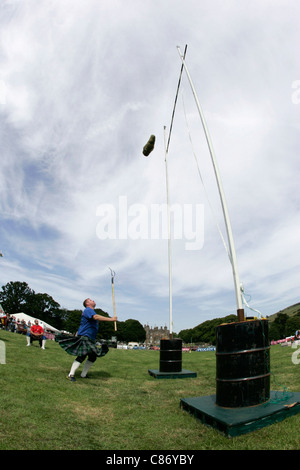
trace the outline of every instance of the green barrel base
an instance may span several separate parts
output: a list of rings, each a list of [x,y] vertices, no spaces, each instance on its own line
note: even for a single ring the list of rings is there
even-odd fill
[[[289,392],[287,395],[282,392],[271,392],[269,401],[263,404],[241,408],[230,408],[222,407],[216,404],[216,395],[188,398],[181,399],[180,405],[182,409],[201,421],[203,424],[214,428],[228,437],[234,437],[254,431],[281,421],[300,412],[300,392]]]

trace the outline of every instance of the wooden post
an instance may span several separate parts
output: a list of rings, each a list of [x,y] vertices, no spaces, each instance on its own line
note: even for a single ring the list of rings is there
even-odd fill
[[[113,307],[113,311],[115,317],[115,302],[114,285],[114,279],[115,273],[110,267],[111,275],[112,291]],[[114,331],[117,331],[117,328],[116,321],[114,321]]]

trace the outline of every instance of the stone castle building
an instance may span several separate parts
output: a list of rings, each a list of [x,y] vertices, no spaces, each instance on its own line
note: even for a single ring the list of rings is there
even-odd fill
[[[152,344],[153,345],[159,345],[161,339],[169,339],[169,331],[167,327],[168,326],[158,328],[157,325],[153,328],[148,325],[144,325],[144,327],[146,334],[146,338],[145,343],[148,345]]]

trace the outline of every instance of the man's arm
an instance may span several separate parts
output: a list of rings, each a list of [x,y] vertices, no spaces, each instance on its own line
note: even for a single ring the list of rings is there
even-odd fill
[[[92,316],[94,320],[103,321],[117,321],[117,317],[116,316],[112,317],[107,317],[96,314]]]

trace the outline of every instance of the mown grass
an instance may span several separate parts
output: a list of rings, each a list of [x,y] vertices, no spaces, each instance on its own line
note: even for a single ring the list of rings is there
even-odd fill
[[[300,414],[251,433],[229,439],[214,429],[204,425],[180,408],[180,398],[215,394],[215,352],[196,352],[183,354],[183,368],[197,372],[197,378],[181,379],[155,379],[148,374],[148,369],[157,369],[159,365],[159,351],[127,350],[111,349],[105,357],[98,360],[91,370],[89,379],[78,379],[75,384],[65,380],[74,357],[67,355],[56,342],[48,341],[44,351],[35,343],[28,349],[25,337],[12,333],[0,330],[0,339],[6,344],[6,364],[0,364],[0,450],[7,450],[228,450],[294,450],[300,448],[299,437]],[[277,390],[281,387],[286,387],[288,391],[300,391],[299,366],[293,364],[291,358],[293,349],[271,346],[271,367],[272,371],[271,390]]]

